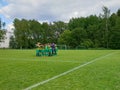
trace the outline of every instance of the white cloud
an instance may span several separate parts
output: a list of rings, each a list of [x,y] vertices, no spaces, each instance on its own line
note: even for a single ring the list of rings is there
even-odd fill
[[[92,0],[90,1],[86,0],[6,0],[8,3],[9,4],[5,6],[0,9],[0,13],[1,13],[7,17],[8,18],[14,19],[15,18],[21,18],[32,19],[36,19],[40,21],[53,21],[60,20],[67,21],[72,17],[79,17],[84,16],[82,17],[88,16],[92,14],[97,14],[101,13],[102,9],[103,4],[104,5],[111,9],[111,11],[112,11],[119,8],[120,4],[120,1],[118,0]]]

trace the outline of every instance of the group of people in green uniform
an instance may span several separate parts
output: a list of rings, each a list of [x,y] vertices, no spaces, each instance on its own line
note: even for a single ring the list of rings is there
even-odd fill
[[[50,56],[57,55],[57,53],[58,49],[56,44],[52,43],[42,44],[39,42],[35,45],[37,46],[36,55],[37,56]]]

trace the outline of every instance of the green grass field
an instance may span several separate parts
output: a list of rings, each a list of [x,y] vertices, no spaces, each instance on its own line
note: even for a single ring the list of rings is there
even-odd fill
[[[35,50],[2,50],[1,48],[0,53],[0,90],[23,90],[31,86],[44,81],[48,79],[48,81],[44,83],[33,88],[31,89],[34,90],[120,90],[120,50],[59,50],[57,56],[48,57],[42,56],[44,57],[36,57],[35,54]],[[58,78],[50,79],[52,78],[59,75],[61,75]],[[73,70],[75,69],[73,68],[80,67],[77,69]],[[60,74],[66,73],[65,75]],[[81,67],[78,66],[84,65]],[[65,72],[70,71],[69,73]],[[87,63],[90,62],[92,63]]]

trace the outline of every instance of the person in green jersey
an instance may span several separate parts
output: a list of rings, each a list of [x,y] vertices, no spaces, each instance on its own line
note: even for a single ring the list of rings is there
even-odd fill
[[[45,44],[44,48],[44,52],[45,56],[48,56],[49,51],[48,48],[48,44]]]
[[[52,44],[48,43],[48,56],[52,56],[52,50],[51,45]]]

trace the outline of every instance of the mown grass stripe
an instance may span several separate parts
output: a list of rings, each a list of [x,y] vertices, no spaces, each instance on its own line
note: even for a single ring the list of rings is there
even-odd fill
[[[101,56],[86,63],[73,68],[74,69],[71,69],[67,71],[53,77],[43,81],[30,86],[24,89],[25,90],[31,90],[31,89],[44,84],[50,81],[58,78],[72,72],[85,66],[90,64],[94,62],[102,59],[111,55],[115,54],[115,52],[111,53],[110,53],[106,55]]]
[[[9,58],[11,60],[21,60],[25,61],[25,60],[37,61],[41,61],[45,62],[43,61],[52,62],[66,62],[79,63],[81,61],[74,61],[72,60],[73,61],[69,60],[63,60],[65,61],[61,60],[40,60],[35,58],[31,59],[32,58],[25,58],[27,59],[23,58],[18,59],[20,58]],[[0,58],[2,60],[3,59],[4,60],[8,60],[8,58],[4,58]],[[35,59],[36,59],[37,60],[35,60]]]

